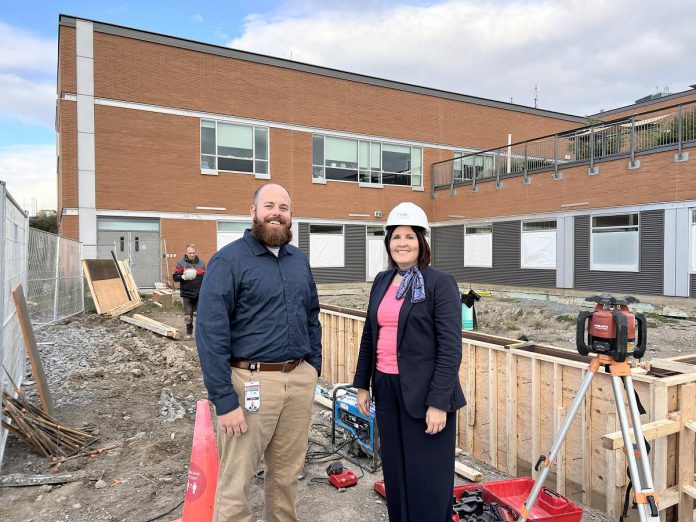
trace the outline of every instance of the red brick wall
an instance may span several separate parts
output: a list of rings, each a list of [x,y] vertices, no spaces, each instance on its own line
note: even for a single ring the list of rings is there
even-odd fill
[[[59,45],[58,68],[58,95],[62,92],[72,93],[76,93],[76,29],[59,25]]]
[[[504,188],[497,190],[494,182],[481,183],[477,193],[473,193],[470,186],[458,187],[456,196],[451,197],[449,191],[438,191],[433,220],[446,221],[453,215],[463,216],[467,219],[584,209],[655,203],[696,199],[696,162],[674,163],[674,150],[662,153],[638,156],[642,166],[635,170],[628,170],[628,158],[598,163],[599,174],[592,176],[587,175],[587,165],[563,169],[563,179],[558,181],[552,179],[552,172],[533,175],[531,185],[523,185],[521,177],[504,180]],[[588,202],[586,206],[563,208],[562,204]]]
[[[428,96],[349,81],[150,43],[94,32],[95,73],[95,96],[204,111],[209,112],[384,136],[465,146],[486,148],[507,144],[507,134],[512,132],[514,142],[579,126],[572,122]]]
[[[78,216],[69,215],[71,216],[62,216],[62,218],[59,217],[59,235],[63,237],[69,238],[75,240],[79,240]]]
[[[72,208],[77,207],[78,203],[77,170],[77,135],[76,106],[75,102],[62,100],[58,104],[58,111],[60,138],[58,172],[58,216],[62,214],[63,207]]]

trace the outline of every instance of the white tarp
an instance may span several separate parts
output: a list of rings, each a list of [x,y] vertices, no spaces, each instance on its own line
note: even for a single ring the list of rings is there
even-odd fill
[[[488,234],[469,234],[465,235],[464,246],[464,266],[469,267],[492,267],[492,233]]]
[[[312,268],[335,267],[342,267],[345,265],[344,258],[344,238],[343,234],[310,234],[310,265]]]
[[[556,269],[556,230],[541,231],[523,232],[521,240],[521,268],[543,268]]]

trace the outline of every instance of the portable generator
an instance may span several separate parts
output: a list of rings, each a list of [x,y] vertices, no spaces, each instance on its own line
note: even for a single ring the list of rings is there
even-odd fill
[[[643,357],[646,349],[647,339],[647,326],[645,317],[642,313],[631,312],[628,307],[629,303],[635,303],[639,301],[633,297],[619,298],[608,295],[587,297],[586,301],[597,303],[592,312],[582,311],[578,314],[576,343],[578,352],[582,355],[587,355],[591,352],[611,357],[618,362],[623,362],[629,356],[639,359]],[[587,333],[587,343],[584,337]]]
[[[360,412],[357,402],[357,389],[348,385],[340,385],[333,390],[332,441],[332,450],[371,472],[376,471],[380,466],[378,434],[376,425],[374,403],[370,403],[370,413],[367,417]]]

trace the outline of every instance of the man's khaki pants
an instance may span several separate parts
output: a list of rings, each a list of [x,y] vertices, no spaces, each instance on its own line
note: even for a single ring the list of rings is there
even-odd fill
[[[289,373],[270,371],[254,372],[252,379],[260,383],[260,410],[256,413],[244,412],[249,431],[238,437],[217,433],[217,444],[220,463],[213,522],[249,522],[253,521],[247,500],[250,483],[263,456],[266,465],[265,482],[265,522],[297,522],[295,506],[298,478],[304,466],[312,405],[318,376],[316,370],[306,361]],[[242,407],[244,407],[244,384],[250,380],[251,371],[232,368],[232,382]]]

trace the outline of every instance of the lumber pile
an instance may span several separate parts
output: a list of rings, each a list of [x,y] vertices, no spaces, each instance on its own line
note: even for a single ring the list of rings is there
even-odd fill
[[[132,317],[123,315],[119,318],[123,321],[173,339],[180,340],[181,334],[178,329],[169,325],[154,320],[140,314],[136,314]]]
[[[3,416],[2,426],[42,457],[55,458],[66,457],[75,454],[81,449],[95,441],[95,437],[86,431],[62,425],[56,420],[31,403],[23,399],[21,395],[15,398],[3,390],[2,400]]]
[[[154,304],[164,309],[169,309],[173,307],[173,291],[169,289],[155,290],[152,295]]]
[[[97,313],[114,317],[118,316],[142,305],[143,304],[127,260],[103,259],[86,259],[82,261],[85,275],[92,295]]]

